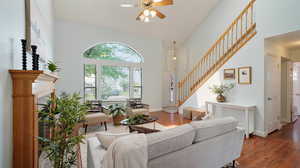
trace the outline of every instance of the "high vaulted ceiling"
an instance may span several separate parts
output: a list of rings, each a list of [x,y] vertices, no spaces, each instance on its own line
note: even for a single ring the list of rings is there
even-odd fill
[[[66,20],[102,27],[125,32],[157,38],[164,40],[174,40],[183,41],[188,37],[208,14],[213,7],[217,4],[219,0],[174,0],[174,5],[162,7],[157,8],[162,12],[167,15],[167,19],[161,20],[156,18],[149,23],[145,23],[135,20],[140,10],[139,8],[121,8],[120,5],[123,0],[55,0],[55,10],[57,19]],[[131,0],[134,1],[138,0]]]

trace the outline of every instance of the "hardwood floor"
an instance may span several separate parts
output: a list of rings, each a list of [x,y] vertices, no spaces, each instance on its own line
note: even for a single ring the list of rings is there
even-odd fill
[[[258,137],[253,135],[250,139],[245,140],[241,156],[238,160],[241,168],[300,168],[300,118],[294,123],[285,125],[280,131],[277,131],[265,138]],[[158,122],[163,125],[170,127],[184,124],[190,122],[190,120],[183,119],[182,115],[176,114],[169,114],[165,112],[156,112],[150,114],[159,117]]]

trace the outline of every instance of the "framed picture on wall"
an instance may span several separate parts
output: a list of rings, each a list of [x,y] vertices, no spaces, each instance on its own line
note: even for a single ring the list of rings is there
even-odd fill
[[[238,83],[241,84],[251,84],[252,82],[252,68],[250,67],[242,67],[238,68]]]
[[[224,69],[224,80],[234,80],[235,78],[235,69]]]

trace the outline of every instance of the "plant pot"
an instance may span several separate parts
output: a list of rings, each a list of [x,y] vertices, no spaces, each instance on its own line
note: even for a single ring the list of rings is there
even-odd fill
[[[219,95],[218,95],[216,99],[218,103],[219,102],[225,102],[226,100],[226,98],[221,94]]]
[[[115,115],[117,116],[113,116],[113,121],[114,125],[120,125],[120,122],[125,119],[125,116],[123,115]]]

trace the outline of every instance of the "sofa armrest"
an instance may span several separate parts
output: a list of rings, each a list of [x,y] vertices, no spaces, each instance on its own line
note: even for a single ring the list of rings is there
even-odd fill
[[[92,138],[87,139],[87,167],[90,168],[98,168],[102,167],[101,162],[106,152],[107,151],[103,148],[102,148],[101,144],[96,137],[92,137]]]

